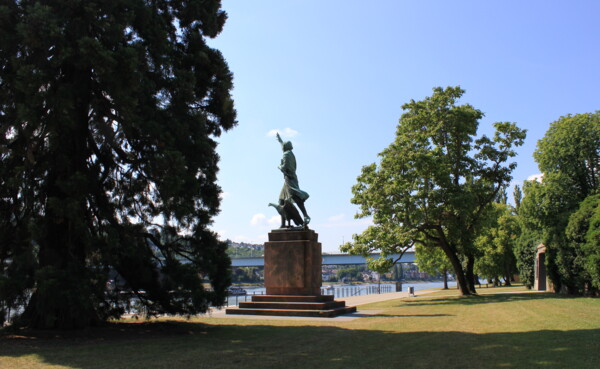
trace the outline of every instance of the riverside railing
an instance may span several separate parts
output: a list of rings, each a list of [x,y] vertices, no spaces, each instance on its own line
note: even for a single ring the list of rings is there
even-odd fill
[[[357,296],[375,294],[396,292],[395,285],[385,284],[380,285],[367,285],[345,286],[337,286],[321,287],[321,295],[334,295],[334,298]],[[249,292],[246,294],[241,295],[237,294],[228,296],[226,306],[232,306],[237,305],[241,302],[251,301],[253,295],[261,295],[265,294],[264,288],[263,290]]]
[[[369,285],[347,286],[339,286],[321,287],[321,293],[330,295],[333,294],[335,298],[342,297],[347,297],[365,295],[387,293],[395,292],[395,286],[387,284],[382,285]]]
[[[239,305],[239,302],[243,302],[250,301],[252,300],[252,296],[257,295],[262,295],[266,293],[263,291],[254,291],[251,293],[243,294],[242,296],[241,294],[229,295],[227,298],[225,307],[226,306],[234,306]]]

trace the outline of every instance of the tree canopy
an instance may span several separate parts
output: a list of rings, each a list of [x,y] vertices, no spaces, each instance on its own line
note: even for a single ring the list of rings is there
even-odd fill
[[[381,274],[391,271],[390,270],[414,244],[413,240],[404,238],[403,235],[398,233],[399,229],[396,227],[390,227],[390,224],[381,224],[377,226],[370,226],[361,234],[353,236],[353,242],[344,243],[339,249],[343,252],[348,252],[352,254],[365,256],[368,268]],[[371,257],[370,254],[377,251],[380,251],[380,256],[376,258]]]
[[[600,111],[594,114],[590,113],[564,116],[552,123],[543,138],[538,141],[534,157],[544,176],[556,175],[552,178],[544,178],[544,182],[553,181],[567,182],[575,195],[572,200],[577,204],[584,198],[597,191],[600,178]]]
[[[478,276],[492,280],[497,284],[500,278],[504,278],[506,285],[510,285],[511,278],[516,271],[516,265],[515,252],[516,242],[520,234],[520,229],[518,220],[512,209],[509,205],[501,203],[493,203],[490,208],[486,213],[476,233],[475,243],[479,256],[476,260],[475,265],[475,270]]]
[[[1,1],[0,8],[0,309],[17,305],[26,306],[21,321],[33,327],[54,328],[84,327],[121,314],[126,303],[118,292],[106,290],[107,275],[115,270],[124,282],[119,288],[135,294],[150,314],[194,314],[206,311],[209,304],[222,304],[229,281],[230,261],[225,252],[226,246],[207,227],[219,210],[218,159],[214,137],[236,125],[236,114],[230,94],[233,78],[221,53],[206,44],[206,38],[218,36],[227,18],[218,1],[144,1],[140,0],[88,1]],[[212,283],[212,288],[203,287],[203,278]]]
[[[538,233],[547,250],[546,260],[550,277],[557,291],[565,290],[571,293],[582,293],[590,290],[591,281],[587,275],[581,247],[588,244],[582,242],[580,236],[568,238],[565,232],[570,224],[573,214],[580,208],[580,204],[587,198],[598,193],[600,180],[600,112],[564,116],[552,123],[544,136],[538,143],[534,156],[543,175],[540,182],[526,182],[524,189],[524,197],[519,211],[519,215],[525,227],[524,233]]]
[[[589,291],[593,290],[600,291],[600,194],[588,196],[580,205],[578,209],[570,216],[568,225],[565,231],[568,244],[567,246],[572,248],[572,252],[575,256],[574,264],[576,265],[579,272],[577,276],[578,280],[578,285],[583,286],[583,291]]]
[[[444,289],[448,289],[447,273],[453,269],[452,266],[443,250],[434,246],[425,246],[421,244],[415,244],[415,261],[419,270],[433,276],[437,275],[441,275],[444,283]]]
[[[516,155],[514,147],[522,144],[525,137],[525,131],[520,129],[513,123],[494,123],[496,131],[492,139],[486,136],[476,137],[478,125],[483,113],[469,104],[457,105],[458,100],[465,92],[459,87],[450,87],[443,89],[438,87],[433,90],[433,95],[421,101],[412,100],[402,107],[404,111],[398,125],[395,140],[379,154],[381,162],[365,166],[352,189],[354,195],[351,201],[361,207],[357,217],[373,217],[374,227],[386,232],[393,230],[398,244],[405,245],[415,242],[425,245],[434,245],[442,249],[452,264],[462,293],[469,294],[474,293],[474,231],[482,216],[501,190],[511,179],[510,173],[516,165],[507,161]],[[355,237],[355,249],[360,250],[362,236],[369,238],[368,232]]]

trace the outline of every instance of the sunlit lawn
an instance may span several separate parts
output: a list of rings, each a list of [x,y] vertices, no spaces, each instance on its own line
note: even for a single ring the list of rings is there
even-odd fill
[[[148,323],[119,323],[106,328],[71,333],[49,332],[22,332],[12,336],[6,331],[0,339],[0,368],[311,368],[494,368],[499,367],[540,368],[600,368],[600,299],[563,297],[542,293],[521,293],[524,288],[481,288],[479,297],[459,298],[454,290],[440,291],[430,295],[359,306],[359,310],[382,310],[376,315],[345,322],[335,320],[319,321],[261,320],[209,318],[175,321],[155,321]]]

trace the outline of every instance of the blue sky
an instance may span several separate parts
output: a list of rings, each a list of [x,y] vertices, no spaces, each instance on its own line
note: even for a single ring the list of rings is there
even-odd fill
[[[350,203],[352,187],[363,166],[376,161],[379,153],[393,141],[402,105],[412,99],[418,100],[431,95],[433,86],[460,86],[467,91],[460,102],[471,104],[485,113],[479,128],[479,134],[491,134],[493,122],[510,121],[528,130],[527,141],[518,150],[518,167],[513,173],[513,183],[518,183],[539,172],[532,155],[551,122],[564,115],[600,111],[600,1],[452,1],[254,0],[224,0],[223,7],[229,17],[222,33],[209,43],[222,52],[234,74],[234,97],[240,125],[219,138],[218,152],[221,157],[219,183],[223,190],[221,214],[215,218],[213,228],[224,239],[257,243],[266,241],[267,233],[279,224],[277,213],[268,203],[277,201],[283,180],[278,168],[282,150],[270,131],[278,130],[294,144],[300,187],[312,196],[305,204],[312,219],[311,226],[319,235],[324,252],[337,252],[340,244],[366,228],[370,221],[353,219],[358,208]]]

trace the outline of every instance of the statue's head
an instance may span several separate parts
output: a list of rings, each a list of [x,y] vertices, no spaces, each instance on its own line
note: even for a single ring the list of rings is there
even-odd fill
[[[293,149],[293,147],[291,141],[285,141],[282,145],[283,151],[288,151]]]

